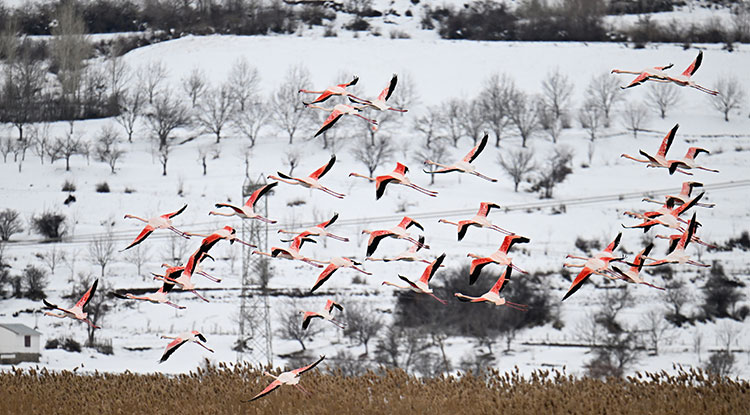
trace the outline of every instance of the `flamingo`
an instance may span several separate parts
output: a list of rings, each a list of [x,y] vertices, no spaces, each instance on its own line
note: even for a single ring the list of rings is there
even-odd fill
[[[183,212],[187,208],[187,203],[182,208],[175,212],[165,214],[147,219],[144,219],[127,213],[123,218],[130,218],[139,220],[147,224],[132,243],[122,250],[123,251],[141,243],[156,229],[168,229],[189,240],[189,237],[187,233],[179,230],[172,226],[171,219]]]
[[[312,236],[318,236],[329,237],[340,241],[347,242],[350,240],[348,238],[335,235],[327,231],[327,228],[333,224],[338,218],[338,213],[334,213],[334,215],[327,221],[321,223],[309,228],[298,234],[294,232],[281,229],[277,232],[279,233],[296,234],[303,237]]]
[[[331,113],[331,115],[326,119],[321,127],[312,138],[314,138],[325,132],[325,131],[329,129],[344,115],[353,115],[363,119],[375,126],[377,125],[377,121],[363,116],[358,112],[362,112],[362,108],[346,104],[338,104],[331,108],[327,108],[309,103],[304,103],[305,107],[320,109]]]
[[[438,223],[444,223],[457,226],[458,236],[458,241],[461,241],[464,237],[467,231],[470,226],[476,226],[482,228],[487,228],[509,235],[513,234],[513,233],[497,226],[493,224],[487,219],[487,215],[492,208],[501,208],[497,204],[485,202],[481,202],[480,207],[477,213],[473,218],[466,220],[462,220],[456,223],[443,219],[439,219]]]
[[[251,253],[268,256],[274,258],[281,258],[293,260],[299,260],[319,268],[324,267],[315,262],[321,262],[306,257],[300,254],[300,250],[304,242],[316,243],[316,241],[310,238],[299,235],[294,238],[288,248],[272,247],[271,252],[268,253],[255,250]]]
[[[667,80],[668,80],[680,86],[688,86],[711,95],[719,95],[718,91],[711,90],[695,83],[691,78],[701,65],[703,56],[703,52],[700,50],[696,58],[681,75],[667,76]]]
[[[279,183],[275,182],[263,186],[253,192],[246,202],[242,207],[238,207],[228,204],[219,203],[215,204],[216,208],[226,207],[230,208],[234,211],[230,213],[215,211],[210,211],[208,215],[232,216],[236,215],[243,219],[257,219],[263,222],[274,224],[276,221],[264,217],[259,214],[254,212],[254,207],[260,197],[267,193]]]
[[[203,256],[195,267],[193,273],[203,276],[208,279],[219,284],[222,280],[213,276],[205,272],[202,267],[201,264],[206,258],[210,258],[213,262],[214,261],[213,257],[206,253],[204,253]],[[168,268],[178,268],[184,270],[185,266],[177,267],[172,267],[169,263],[164,263],[160,266]]]
[[[356,85],[359,79],[357,76],[354,76],[352,81],[348,83],[339,84],[334,86],[329,87],[322,91],[315,91],[303,89],[299,89],[298,93],[304,93],[321,94],[316,98],[310,103],[318,103],[323,102],[330,98],[331,96],[336,95],[352,97],[357,98],[345,89],[348,87]]]
[[[325,283],[338,268],[351,268],[367,275],[372,275],[372,273],[363,270],[357,267],[362,265],[362,264],[346,257],[334,257],[328,262],[329,264],[321,273],[318,277],[314,285],[310,291],[312,293]]]
[[[429,282],[440,267],[444,259],[446,254],[444,253],[427,266],[419,280],[415,282],[413,282],[406,277],[399,274],[398,277],[409,285],[404,286],[389,282],[390,281],[383,281],[381,285],[388,285],[403,289],[410,289],[415,292],[422,294],[426,294],[431,296],[443,304],[447,304],[447,302],[434,295],[433,290],[429,288]]]
[[[684,230],[680,223],[681,221],[684,222],[679,216],[697,204],[704,195],[704,191],[687,203],[673,209],[667,209],[667,211],[663,213],[661,211],[649,212],[646,214],[638,214],[631,212],[623,212],[625,214],[643,219],[645,222],[632,226],[622,226],[629,229],[634,228],[642,228],[646,233],[653,225],[662,225],[672,229],[682,231]],[[669,203],[664,206],[668,207]]]
[[[271,175],[268,176],[269,179],[277,180],[288,184],[297,185],[301,185],[308,188],[318,189],[337,198],[341,199],[345,196],[344,194],[335,192],[321,185],[318,180],[322,178],[332,167],[336,160],[336,156],[332,155],[328,163],[311,173],[309,176],[301,178],[292,177],[277,171],[279,177]]]
[[[710,267],[710,265],[693,260],[686,254],[685,250],[691,241],[696,229],[699,224],[696,220],[696,215],[694,212],[686,231],[681,234],[683,235],[675,235],[671,239],[671,241],[667,256],[664,258],[659,260],[646,256],[643,258],[655,261],[644,265],[648,266],[654,266],[671,263],[678,264],[686,264],[703,267]]]
[[[429,246],[423,244],[423,242],[416,240],[407,233],[407,229],[411,226],[415,226],[424,232],[423,226],[409,217],[405,216],[397,226],[388,230],[378,230],[372,231],[363,229],[362,234],[368,234],[370,235],[367,246],[366,256],[369,257],[373,254],[381,240],[387,237],[406,240],[416,245],[429,249]]]
[[[673,205],[681,205],[687,203],[691,199],[691,195],[692,191],[695,187],[703,187],[703,184],[699,182],[689,181],[684,181],[682,185],[680,193],[677,195],[668,195],[664,197],[668,200],[666,201],[672,200]],[[712,208],[716,205],[712,203],[696,203],[696,207],[697,206],[708,208]],[[644,198],[643,201],[662,204],[662,202],[648,198]]]
[[[638,152],[647,159],[639,159],[627,154],[623,154],[620,156],[642,163],[647,163],[646,167],[654,167],[669,168],[671,164],[671,161],[666,159],[666,155],[673,141],[680,124],[676,124],[664,138],[660,147],[655,155],[651,155],[641,150]],[[687,175],[691,175],[693,174],[675,167],[675,170]],[[674,170],[669,173],[672,174]]]
[[[631,267],[627,270],[623,271],[618,267],[614,265],[612,267],[615,272],[624,280],[629,283],[641,284],[661,290],[665,288],[656,286],[647,282],[640,276],[640,272],[644,264],[644,257],[647,257],[653,247],[653,244],[649,244],[636,255]]]
[[[115,292],[114,295],[119,298],[147,301],[158,304],[166,304],[178,309],[185,309],[186,307],[177,305],[168,300],[167,295],[175,285],[175,283],[165,281],[158,291],[144,296],[137,296],[130,293],[122,294]]]
[[[86,322],[87,324],[95,329],[99,329],[100,327],[91,322],[88,318],[88,313],[84,312],[83,310],[88,304],[95,293],[98,283],[98,278],[72,308],[68,309],[60,307],[47,301],[46,298],[42,300],[46,308],[58,310],[63,313],[46,312],[43,314],[50,316],[60,318],[65,318],[67,317]]]
[[[179,286],[181,290],[189,291],[205,302],[209,302],[210,301],[195,290],[196,286],[191,279],[191,273],[186,272],[186,266],[175,266],[173,267],[169,267],[165,270],[165,274],[161,275],[153,273],[154,279],[160,280],[166,283],[174,284]],[[162,264],[163,266],[168,264]]]
[[[394,91],[397,83],[397,75],[393,74],[388,86],[384,89],[381,92],[375,100],[371,101],[355,98],[357,97],[349,97],[350,101],[361,104],[379,111],[384,111],[388,110],[400,112],[407,112],[407,110],[390,107],[386,101],[390,98]]]
[[[418,254],[418,252],[424,245],[424,241],[425,239],[423,235],[420,235],[418,239],[419,244],[415,244],[409,247],[409,249],[391,258],[378,258],[366,257],[365,260],[374,261],[381,261],[385,262],[396,261],[417,262],[430,263],[431,261],[425,259]]]
[[[583,268],[573,281],[568,291],[561,301],[563,301],[580,289],[583,284],[591,274],[598,274],[612,279],[616,278],[609,274],[615,273],[608,269],[611,261],[620,261],[624,258],[614,256],[613,252],[619,244],[621,239],[622,233],[620,232],[612,242],[602,251],[596,254],[592,257],[584,257],[571,255],[567,255],[566,258],[581,259],[587,261],[583,264],[574,264],[564,263],[563,267],[579,268]]]
[[[269,384],[265,389],[249,400],[243,402],[250,402],[265,396],[278,388],[282,385],[290,385],[294,386],[304,393],[308,395],[310,394],[299,385],[300,375],[312,369],[322,361],[325,357],[323,354],[317,361],[309,365],[296,369],[282,373],[278,376],[275,376],[265,371],[264,370],[263,374],[274,378],[274,381]]]
[[[713,249],[719,249],[716,245],[711,244],[704,241],[699,237],[697,235],[693,234],[690,241],[707,247]],[[668,236],[659,234],[655,235],[655,238],[662,239],[666,239],[671,241],[675,239],[680,237],[681,233],[677,235],[672,235]]]
[[[481,296],[479,297],[473,297],[458,293],[453,293],[460,301],[469,302],[488,302],[497,306],[501,306],[505,305],[520,311],[527,311],[529,306],[508,301],[504,297],[500,297],[500,293],[504,288],[506,281],[510,280],[512,270],[512,266],[507,266],[504,272],[490,290]]]
[[[701,153],[711,154],[708,150],[698,147],[689,147],[684,159],[672,160],[669,167],[670,173],[673,173],[676,169],[680,167],[684,169],[698,169],[706,171],[718,173],[720,171],[713,169],[711,169],[698,165],[694,158]]]
[[[431,172],[426,170],[422,170],[426,173],[430,174],[455,172],[456,171],[471,174],[489,181],[492,182],[497,182],[497,179],[492,178],[477,172],[475,166],[471,164],[485,148],[488,141],[488,135],[486,132],[479,143],[461,160],[451,165],[444,165],[427,159],[423,164],[437,166],[442,168]]]
[[[531,239],[515,234],[505,236],[505,237],[499,249],[486,258],[469,252],[466,256],[476,258],[471,262],[470,273],[470,285],[474,284],[480,275],[482,268],[490,263],[495,263],[499,265],[504,265],[509,266],[522,273],[527,274],[527,272],[512,264],[512,258],[508,257],[507,254],[510,248],[517,243],[529,243]]]
[[[421,187],[414,184],[405,176],[408,171],[408,167],[401,163],[397,163],[396,167],[391,173],[374,178],[356,173],[350,173],[349,176],[360,177],[376,183],[376,200],[381,198],[385,191],[386,186],[390,183],[400,184],[414,189],[422,193],[435,198],[439,192],[429,190]]]
[[[300,311],[303,313],[303,317],[302,328],[307,329],[310,323],[313,318],[320,318],[329,321],[340,328],[344,328],[344,325],[333,318],[333,309],[336,308],[343,312],[343,307],[339,304],[329,299],[327,301],[323,311],[322,312]]]
[[[251,248],[257,248],[257,246],[244,241],[240,239],[236,236],[236,229],[230,226],[224,226],[224,227],[208,235],[196,233],[188,233],[192,236],[199,236],[204,238],[201,242],[200,246],[190,258],[186,266],[186,268],[191,275],[199,262],[205,259],[204,256],[219,240],[223,239],[228,240],[231,246],[235,241]]]
[[[620,89],[627,89],[641,84],[649,80],[660,82],[670,82],[667,75],[664,71],[671,68],[674,65],[670,63],[669,65],[658,67],[652,67],[646,68],[640,71],[635,71],[614,69],[610,72],[612,73],[633,74],[638,75],[631,83],[626,86],[621,86]]]
[[[193,330],[193,331],[183,333],[177,336],[168,336],[162,335],[161,339],[174,339],[166,347],[164,352],[159,362],[162,363],[166,361],[179,347],[188,342],[194,342],[210,352],[214,353],[214,351],[206,346],[201,342],[207,342],[207,341],[204,335],[198,331]]]

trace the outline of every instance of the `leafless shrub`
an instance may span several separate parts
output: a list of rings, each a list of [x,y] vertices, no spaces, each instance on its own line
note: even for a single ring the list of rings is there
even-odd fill
[[[512,123],[516,128],[522,140],[522,147],[526,147],[527,140],[540,128],[538,115],[534,100],[524,92],[518,90],[510,96],[508,104],[508,115]]]
[[[106,266],[115,258],[115,248],[111,231],[108,231],[105,235],[96,238],[91,242],[89,243],[88,248],[89,259],[91,263],[98,265],[101,269],[101,277],[104,278]]]
[[[155,99],[151,108],[145,115],[153,137],[158,141],[160,150],[167,146],[175,129],[189,125],[189,117],[187,109],[177,99],[173,99],[169,92],[166,92]]]
[[[66,163],[66,171],[70,171],[70,158],[75,155],[87,155],[87,143],[79,136],[71,132],[67,132],[64,137],[57,138],[48,149],[48,154],[52,163],[53,161],[60,159],[64,159]]]
[[[65,221],[66,219],[64,215],[60,213],[52,211],[47,211],[37,216],[37,215],[32,216],[32,226],[36,232],[52,240],[60,239],[66,232]]]
[[[458,141],[464,136],[464,132],[461,126],[461,117],[465,103],[463,100],[456,98],[450,98],[445,104],[442,115],[442,127],[440,135],[445,138],[451,141],[454,147],[458,147]]]
[[[276,88],[276,92],[272,96],[270,104],[273,123],[281,130],[287,133],[289,137],[289,144],[293,143],[294,136],[299,129],[306,125],[310,117],[308,110],[300,103],[298,90],[303,89],[309,89],[310,81],[310,73],[305,67],[297,65],[289,68],[281,85]]]
[[[479,139],[483,137],[485,126],[485,118],[482,109],[481,101],[478,99],[472,99],[466,102],[464,107],[461,110],[461,116],[459,119],[459,123],[464,135],[470,137],[475,145]]]
[[[352,154],[356,160],[365,165],[368,170],[369,176],[372,176],[375,170],[380,166],[392,160],[395,152],[390,136],[384,135],[380,135],[374,145],[370,142],[369,138],[364,136],[360,137],[359,142],[352,150]]]
[[[141,67],[137,74],[139,86],[144,92],[149,104],[154,104],[157,96],[161,94],[161,90],[168,74],[167,68],[163,62],[159,61],[152,61]]]
[[[44,291],[48,283],[46,272],[42,269],[29,265],[24,270],[21,278],[25,297],[34,300],[40,300],[46,297]]]
[[[241,132],[244,136],[250,140],[250,147],[254,146],[256,141],[259,136],[260,130],[266,125],[270,115],[266,102],[257,99],[246,103],[244,109],[241,109],[236,112],[233,121],[234,127]]]
[[[536,170],[536,176],[531,190],[540,192],[540,198],[551,198],[552,196],[554,187],[561,182],[572,172],[572,163],[573,153],[572,149],[566,146],[557,146],[554,150],[548,157],[543,165],[537,166]]]
[[[299,307],[295,301],[291,301],[287,303],[285,310],[282,313],[281,326],[278,330],[278,334],[284,339],[297,341],[300,345],[303,351],[306,350],[305,341],[311,340],[322,331],[321,325],[317,321],[310,324],[307,329],[302,329],[302,314]]]
[[[561,73],[559,68],[555,68],[554,71],[548,72],[542,83],[543,99],[545,106],[551,110],[553,117],[553,121],[560,121],[563,125],[565,118],[567,109],[569,105],[573,90],[573,84],[565,74]]]
[[[593,142],[597,136],[599,130],[603,127],[604,121],[603,113],[599,107],[593,102],[587,101],[579,111],[578,118],[583,128],[587,130],[591,141]]]
[[[234,99],[232,85],[225,84],[214,89],[209,89],[200,99],[195,118],[198,124],[203,128],[204,132],[216,135],[216,143],[220,142],[222,132],[232,117],[234,108]]]
[[[151,260],[150,251],[146,248],[139,244],[132,248],[127,251],[125,258],[127,262],[136,266],[137,274],[141,276],[145,279],[142,273],[142,266]]]
[[[642,329],[646,334],[649,345],[655,355],[659,355],[659,344],[670,339],[672,328],[666,319],[664,313],[654,310],[650,310],[641,318]]]
[[[229,86],[234,104],[238,111],[244,112],[249,104],[256,100],[255,97],[257,95],[260,82],[260,76],[257,69],[249,64],[246,59],[240,58],[233,63],[228,76],[227,83]]]
[[[498,147],[504,131],[511,121],[508,115],[508,107],[510,99],[515,93],[516,88],[512,79],[505,75],[493,74],[486,80],[484,89],[480,93],[480,99],[482,103],[482,108],[486,123],[495,135],[495,146]]]
[[[23,231],[20,215],[18,211],[8,208],[0,211],[0,240],[4,241],[8,241],[12,235]]]
[[[439,107],[434,106],[432,107],[428,107],[424,113],[415,119],[413,128],[424,137],[424,147],[429,149],[432,145],[432,143],[440,138],[439,132],[443,122],[441,112]]]
[[[65,251],[57,248],[54,244],[51,248],[44,253],[36,253],[35,256],[41,260],[50,270],[50,274],[54,275],[57,265],[61,262],[65,260]]]
[[[611,111],[615,104],[621,100],[622,96],[618,80],[606,73],[593,77],[586,89],[586,95],[596,106],[600,108],[604,115],[604,126],[608,128],[610,125],[610,117]]]
[[[729,113],[733,110],[742,108],[745,98],[745,91],[738,79],[734,76],[728,75],[724,75],[717,80],[714,85],[714,89],[720,93],[714,96],[708,96],[708,98],[716,109],[724,115],[725,121],[729,122]]]
[[[298,166],[300,162],[302,157],[302,153],[299,149],[295,147],[290,147],[292,148],[287,149],[284,154],[285,158],[284,159],[285,165],[289,166],[289,171],[288,175],[292,176],[294,169]]]
[[[642,131],[650,117],[650,111],[641,103],[637,103],[629,102],[626,106],[622,114],[622,122],[626,129],[632,132],[634,138],[637,138],[638,131]]]
[[[512,179],[514,184],[514,191],[517,192],[519,184],[535,170],[535,167],[533,159],[533,150],[520,148],[514,151],[512,150],[508,151],[505,158],[501,152],[498,155],[497,161],[505,171]]]
[[[120,95],[120,110],[118,114],[115,118],[115,121],[122,126],[126,133],[128,138],[128,142],[132,143],[132,139],[136,128],[137,122],[143,112],[143,108],[145,103],[145,96],[143,91],[139,88],[135,88],[131,90],[124,92]]]
[[[661,118],[664,119],[666,115],[666,112],[678,102],[680,97],[680,90],[673,85],[658,83],[653,83],[648,86],[648,97],[652,104],[660,113]]]
[[[352,339],[357,345],[361,345],[365,347],[365,354],[368,354],[368,344],[378,333],[382,327],[383,323],[381,319],[376,314],[374,309],[360,305],[349,305],[346,310],[346,325],[344,334]]]
[[[97,159],[108,164],[113,174],[115,173],[116,164],[125,153],[118,145],[120,138],[119,136],[112,126],[108,124],[100,130],[96,145],[94,151]]]

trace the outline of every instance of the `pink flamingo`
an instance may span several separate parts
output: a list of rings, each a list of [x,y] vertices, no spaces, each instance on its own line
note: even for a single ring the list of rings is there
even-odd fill
[[[624,258],[614,256],[613,252],[619,245],[622,234],[621,231],[616,237],[603,251],[596,254],[592,258],[571,255],[567,255],[566,258],[580,259],[587,261],[583,264],[576,264],[564,263],[563,267],[579,268],[583,268],[573,281],[568,291],[561,301],[563,301],[580,289],[583,284],[591,274],[596,274],[601,275],[614,280],[614,272],[608,269],[611,261],[620,261]]]
[[[316,170],[307,177],[299,178],[289,176],[277,171],[278,176],[269,175],[268,178],[280,181],[288,184],[297,185],[301,185],[308,188],[318,189],[339,199],[343,198],[346,195],[335,192],[321,185],[318,180],[322,178],[332,167],[336,160],[336,156],[332,155],[328,163]]]
[[[429,249],[429,246],[425,245],[421,242],[416,240],[407,233],[407,229],[411,226],[415,226],[424,232],[423,226],[409,217],[405,216],[397,226],[388,230],[378,230],[372,231],[363,229],[362,234],[368,234],[370,235],[367,246],[367,251],[366,256],[368,257],[372,256],[378,245],[385,237],[389,237],[406,240],[416,245]]]
[[[391,173],[373,178],[371,177],[356,173],[350,173],[349,176],[360,177],[376,183],[376,200],[383,196],[386,186],[390,183],[403,185],[414,189],[422,193],[435,198],[439,192],[429,190],[413,184],[405,175],[409,171],[408,167],[401,163],[397,163],[396,167]]]
[[[168,229],[189,240],[188,234],[173,227],[172,224],[171,219],[183,212],[187,208],[187,203],[182,208],[175,212],[165,214],[147,219],[144,219],[127,213],[123,218],[132,218],[147,223],[141,232],[130,245],[123,249],[123,251],[141,243],[156,229]]]
[[[491,223],[486,217],[492,208],[501,208],[497,204],[485,202],[481,202],[480,207],[477,213],[473,218],[466,220],[462,220],[456,223],[443,219],[439,219],[438,223],[444,223],[457,226],[458,236],[458,241],[461,241],[464,237],[467,231],[470,226],[476,226],[482,228],[487,228],[509,235],[513,234],[513,233],[497,226]]]
[[[711,90],[700,85],[691,79],[692,75],[698,70],[702,62],[703,52],[700,50],[696,58],[686,70],[681,74],[667,77],[668,80],[680,86],[688,86],[699,90],[699,91],[707,93],[711,95],[719,95],[718,91]]]
[[[670,82],[668,79],[668,74],[663,71],[669,69],[674,65],[670,63],[669,65],[658,67],[652,67],[646,68],[640,71],[635,71],[614,69],[610,72],[612,73],[633,74],[638,75],[631,83],[626,86],[621,86],[621,89],[627,89],[641,84],[647,81]]]
[[[66,317],[86,322],[90,326],[96,329],[101,328],[93,323],[88,319],[88,313],[84,312],[83,310],[88,304],[95,293],[98,283],[98,278],[72,308],[68,309],[60,307],[47,301],[46,298],[42,300],[46,308],[58,310],[62,312],[62,313],[45,312],[44,314],[50,316],[60,318],[66,318]]]
[[[166,347],[164,352],[159,362],[162,363],[166,361],[179,347],[188,342],[193,342],[214,354],[214,351],[206,346],[202,343],[207,341],[204,335],[198,331],[193,330],[193,331],[183,333],[177,336],[168,336],[162,335],[161,339],[174,339]]]
[[[315,363],[296,369],[282,373],[278,376],[275,376],[265,371],[264,370],[263,374],[274,378],[274,381],[269,384],[266,388],[251,399],[243,402],[250,402],[265,396],[278,388],[282,385],[290,385],[294,386],[304,393],[309,395],[309,393],[299,385],[300,377],[302,374],[310,370],[319,364],[325,357],[323,354]]]
[[[130,293],[123,294],[117,293],[113,293],[116,297],[124,299],[131,299],[151,302],[158,304],[166,304],[178,309],[185,309],[186,307],[177,305],[168,300],[167,295],[176,284],[166,281],[165,281],[157,292],[141,296],[137,296]]]
[[[353,115],[363,119],[368,122],[374,125],[377,125],[377,121],[363,116],[358,113],[362,111],[362,108],[353,106],[346,104],[338,104],[331,108],[327,108],[312,104],[304,103],[305,107],[320,109],[331,113],[329,117],[324,122],[320,129],[316,133],[313,138],[318,136],[331,128],[343,115]]]
[[[407,110],[390,107],[386,102],[391,96],[396,88],[397,80],[397,75],[393,74],[388,86],[384,89],[381,92],[375,100],[371,101],[355,98],[357,97],[349,97],[350,101],[370,107],[376,110],[383,111],[390,110],[400,112],[407,112]]]
[[[671,161],[666,159],[666,155],[674,139],[676,132],[680,124],[676,124],[664,138],[660,147],[655,155],[651,155],[639,149],[639,153],[647,159],[639,159],[627,154],[623,154],[620,156],[642,163],[646,163],[646,167],[665,168],[670,168]],[[691,175],[693,174],[677,168],[675,170],[687,175]],[[670,174],[674,172],[673,170]]]
[[[333,309],[336,308],[343,312],[343,307],[339,304],[329,299],[327,301],[323,311],[322,312],[300,311],[303,313],[303,317],[302,328],[307,329],[310,323],[313,318],[320,318],[329,321],[340,328],[344,328],[344,325],[336,320],[333,316]]]
[[[321,94],[310,103],[318,103],[323,102],[330,98],[331,96],[336,95],[352,97],[356,99],[358,98],[356,97],[346,90],[347,87],[356,85],[359,79],[357,76],[354,76],[353,80],[347,83],[339,84],[329,87],[322,91],[317,91],[302,89],[299,90],[298,93],[304,93]]]
[[[516,270],[527,275],[527,272],[512,264],[512,259],[506,255],[513,245],[517,243],[529,243],[531,239],[515,234],[505,236],[505,237],[499,249],[487,257],[480,256],[469,252],[466,256],[476,258],[471,262],[470,271],[470,285],[474,284],[478,278],[483,267],[491,263],[495,263],[499,265],[511,266]]]
[[[446,301],[441,299],[434,295],[433,290],[429,286],[429,282],[440,267],[445,257],[445,252],[434,261],[427,266],[419,280],[415,282],[413,282],[406,277],[399,274],[398,277],[409,285],[404,286],[389,282],[390,281],[383,281],[381,285],[388,285],[403,289],[410,289],[415,292],[422,294],[426,294],[431,296],[443,304],[447,303]]]
[[[458,171],[459,172],[471,174],[489,181],[492,182],[497,182],[497,179],[486,176],[476,171],[475,166],[471,164],[485,148],[488,141],[488,135],[486,132],[483,137],[477,145],[461,160],[451,165],[444,165],[427,159],[424,164],[437,166],[442,168],[431,172],[423,169],[424,173],[434,174],[454,172]]]
[[[334,213],[334,214],[329,220],[316,225],[307,229],[300,233],[280,229],[278,233],[296,234],[302,237],[313,236],[318,236],[329,237],[340,241],[347,242],[350,240],[347,238],[335,235],[327,231],[327,228],[333,224],[338,218],[338,213]]]
[[[254,250],[252,253],[267,256],[274,258],[281,258],[293,260],[299,260],[319,268],[324,267],[315,262],[321,262],[304,256],[299,252],[304,242],[316,243],[316,241],[310,238],[297,235],[298,236],[294,238],[288,248],[272,247],[271,252],[269,253]]]
[[[520,311],[528,311],[528,305],[525,305],[511,302],[500,296],[500,293],[504,288],[506,281],[510,280],[512,270],[512,266],[507,266],[504,272],[490,290],[481,296],[479,297],[473,297],[458,293],[453,293],[460,301],[469,302],[488,302],[497,306],[501,306],[505,305]]]
[[[690,259],[690,256],[686,254],[685,250],[691,241],[696,229],[699,224],[696,220],[696,215],[694,212],[686,231],[681,234],[683,235],[674,235],[671,239],[670,245],[667,256],[661,260],[656,260],[647,256],[643,257],[647,259],[655,261],[644,265],[649,266],[654,266],[671,263],[678,264],[686,264],[703,267],[711,267],[709,265]]]
[[[629,283],[641,284],[661,290],[665,289],[647,282],[640,276],[640,272],[644,264],[644,258],[648,256],[654,244],[650,244],[637,254],[630,268],[625,271],[614,265],[612,267],[615,272],[619,275],[619,277]]]
[[[418,239],[419,244],[415,244],[409,247],[407,250],[402,252],[394,257],[390,258],[378,258],[366,257],[365,260],[374,261],[381,261],[385,262],[396,261],[417,262],[430,263],[431,261],[425,259],[417,253],[424,245],[424,241],[425,239],[423,235],[420,235]]]
[[[372,275],[372,273],[363,270],[359,268],[362,264],[346,257],[334,257],[328,262],[329,264],[321,273],[318,277],[314,285],[310,291],[312,293],[325,283],[333,274],[337,270],[340,268],[351,268],[367,275]]]
[[[711,154],[708,150],[702,148],[696,147],[689,147],[688,151],[683,159],[671,160],[669,167],[670,173],[673,173],[676,169],[680,167],[684,169],[698,169],[706,171],[718,173],[720,171],[713,169],[711,169],[698,165],[694,158],[701,153]]]
[[[218,208],[227,207],[234,211],[231,213],[227,213],[216,211],[210,211],[209,215],[233,216],[236,215],[243,219],[257,219],[263,222],[270,223],[276,223],[276,221],[264,217],[259,214],[254,212],[254,207],[260,197],[267,193],[279,183],[275,182],[263,186],[253,192],[246,202],[242,207],[239,207],[228,204],[218,203],[214,206]]]

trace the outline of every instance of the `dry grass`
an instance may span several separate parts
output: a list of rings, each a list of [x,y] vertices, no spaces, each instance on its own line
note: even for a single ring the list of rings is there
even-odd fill
[[[453,414],[460,413],[605,414],[750,414],[750,386],[749,382],[709,376],[700,371],[680,369],[677,375],[670,376],[665,373],[638,375],[625,379],[611,379],[605,382],[587,378],[575,378],[558,371],[538,371],[525,380],[516,372],[504,374],[492,371],[483,376],[464,375],[444,378],[418,379],[398,370],[391,370],[378,374],[370,372],[360,377],[346,377],[317,370],[303,375],[302,385],[314,395],[308,398],[293,387],[285,387],[255,402],[242,403],[269,384],[269,378],[259,376],[258,370],[246,366],[230,367],[222,365],[179,376],[99,373],[81,375],[70,372],[49,372],[45,370],[16,370],[0,373],[0,414],[162,413],[199,414],[216,413],[249,414],[262,413],[305,414]]]

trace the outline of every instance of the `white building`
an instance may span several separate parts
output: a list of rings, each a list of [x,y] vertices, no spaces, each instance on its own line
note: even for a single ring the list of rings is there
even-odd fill
[[[40,337],[41,333],[22,324],[0,323],[0,364],[15,364],[24,361],[38,362],[40,355]]]

